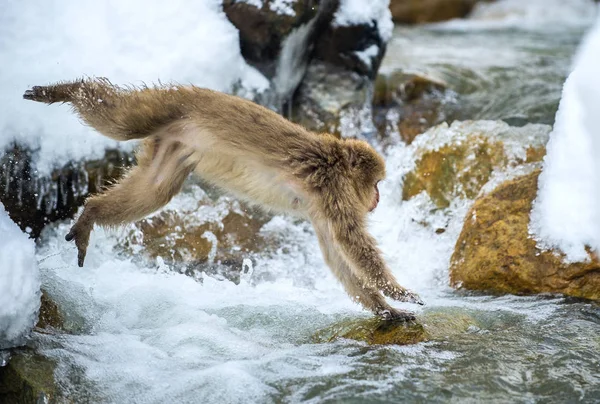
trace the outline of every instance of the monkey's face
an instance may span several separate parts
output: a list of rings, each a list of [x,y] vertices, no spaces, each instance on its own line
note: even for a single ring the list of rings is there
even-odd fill
[[[378,186],[379,180],[374,186],[374,193],[371,204],[369,208],[369,212],[372,212],[378,205],[380,198],[379,189],[378,191]]]

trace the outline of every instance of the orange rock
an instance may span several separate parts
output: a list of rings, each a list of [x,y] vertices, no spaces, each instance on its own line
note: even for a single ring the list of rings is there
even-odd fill
[[[540,251],[536,246],[536,242],[529,236],[528,229],[532,204],[537,192],[537,181],[540,171],[537,170],[529,174],[502,184],[489,194],[478,199],[467,216],[450,262],[450,282],[453,287],[516,294],[548,293],[558,293],[600,301],[600,262],[597,256],[590,253],[588,262],[572,263],[565,263],[561,254],[551,251]]]

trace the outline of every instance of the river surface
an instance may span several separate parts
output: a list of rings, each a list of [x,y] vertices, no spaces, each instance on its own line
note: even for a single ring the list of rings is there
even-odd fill
[[[453,291],[448,285],[448,263],[471,201],[454,201],[447,210],[432,212],[432,203],[422,196],[400,203],[402,177],[412,156],[405,145],[397,145],[387,151],[389,177],[381,186],[381,204],[372,216],[370,226],[399,282],[419,292],[427,304],[424,308],[402,305],[420,314],[429,311],[469,317],[474,324],[464,333],[410,346],[369,346],[349,339],[317,344],[311,339],[315,332],[344,320],[370,317],[349,299],[323,263],[314,234],[307,224],[276,216],[262,231],[283,240],[286,247],[259,258],[238,284],[205,276],[201,282],[172,270],[160,260],[155,263],[135,259],[114,249],[123,231],[94,231],[84,269],[76,266],[76,249],[62,239],[70,226],[62,223],[47,230],[37,251],[44,287],[67,311],[70,333],[36,334],[31,344],[58,363],[56,373],[64,395],[81,402],[140,403],[279,403],[488,402],[600,402],[600,307],[594,303],[557,296],[494,296]],[[470,119],[501,119],[520,126],[528,122],[552,123],[572,55],[584,31],[584,26],[548,24],[525,28],[465,22],[410,28],[396,28],[382,70],[400,68],[441,78],[458,94],[461,114]],[[434,231],[439,227],[447,228],[442,235]]]

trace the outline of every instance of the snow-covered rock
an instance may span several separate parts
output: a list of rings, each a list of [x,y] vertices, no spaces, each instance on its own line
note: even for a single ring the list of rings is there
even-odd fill
[[[600,17],[595,26],[585,38],[575,59],[573,70],[565,83],[562,97],[554,128],[547,146],[547,152],[542,173],[539,179],[539,190],[532,212],[530,229],[537,239],[539,246],[545,249],[555,248],[565,253],[567,261],[580,261],[589,259],[587,248],[591,247],[596,253],[600,251],[600,150],[600,115],[597,110],[600,103],[600,79],[598,75],[598,67],[600,63]]]

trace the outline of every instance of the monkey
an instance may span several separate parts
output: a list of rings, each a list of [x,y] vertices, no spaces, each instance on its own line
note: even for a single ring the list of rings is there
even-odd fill
[[[64,239],[75,241],[78,266],[83,267],[92,228],[96,225],[112,227],[139,220],[166,205],[181,189],[186,178],[193,173],[206,181],[243,200],[275,212],[290,214],[310,221],[315,230],[325,261],[353,300],[384,320],[414,320],[414,313],[394,308],[386,302],[385,296],[397,301],[424,304],[418,295],[401,286],[390,272],[374,239],[367,231],[366,215],[377,207],[379,200],[378,184],[385,176],[385,161],[367,142],[354,139],[338,138],[330,134],[312,132],[249,100],[220,92],[189,85],[117,86],[105,78],[86,78],[44,86],[34,86],[23,94],[24,99],[50,104],[69,103],[82,121],[104,135],[117,141],[140,140],[140,147],[136,154],[137,164],[127,172],[120,181],[99,194],[91,196],[85,201],[83,210]]]

